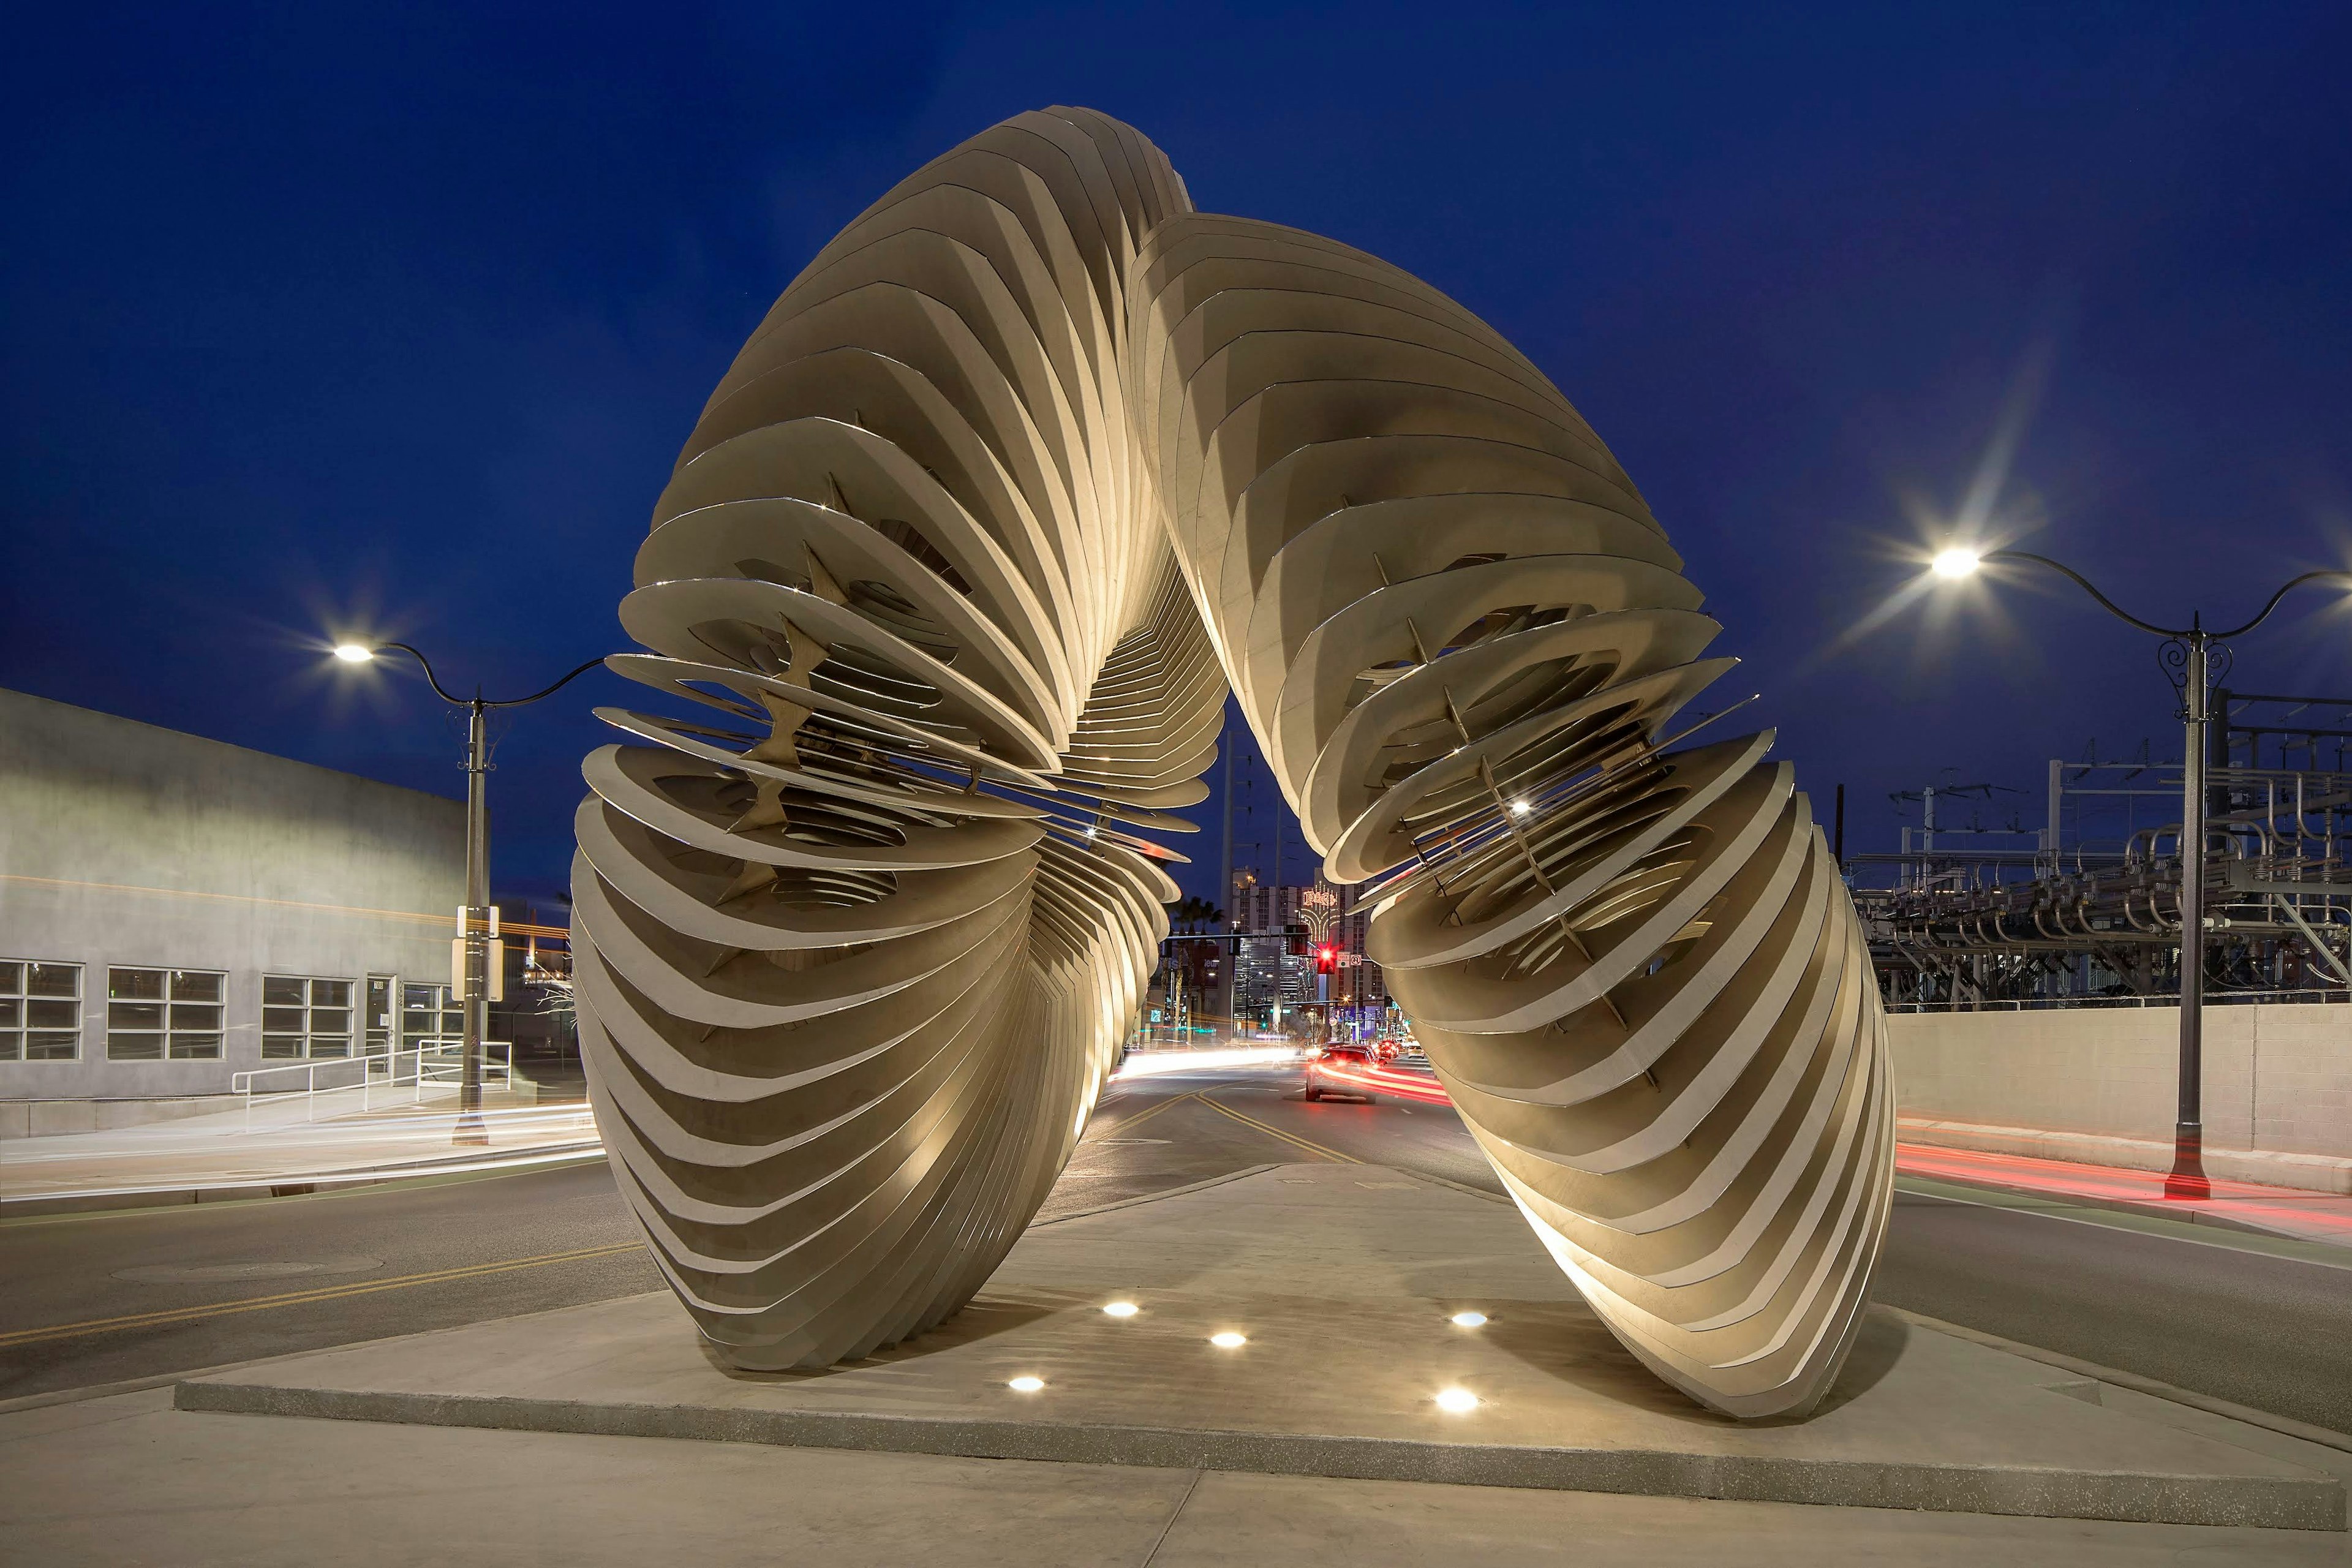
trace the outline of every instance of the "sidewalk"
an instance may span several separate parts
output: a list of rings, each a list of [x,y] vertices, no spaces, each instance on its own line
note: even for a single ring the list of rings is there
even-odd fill
[[[0,1141],[0,1215],[226,1200],[515,1164],[595,1157],[602,1145],[586,1104],[501,1105],[495,1095],[487,1097],[482,1116],[488,1146],[453,1145],[457,1120],[452,1095],[413,1105],[310,1121],[273,1119],[265,1108],[249,1129],[244,1112],[234,1111],[116,1130]]]
[[[2352,1248],[2352,1196],[2220,1179],[2210,1181],[2211,1196],[2200,1201],[2167,1198],[2163,1173],[2026,1156],[1897,1142],[1897,1173],[2035,1196],[2069,1200],[2087,1205]]]

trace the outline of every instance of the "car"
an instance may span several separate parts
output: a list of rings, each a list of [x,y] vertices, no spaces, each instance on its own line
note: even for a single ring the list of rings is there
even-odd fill
[[[1306,1063],[1305,1100],[1321,1100],[1328,1092],[1357,1096],[1370,1103],[1378,1099],[1364,1080],[1377,1068],[1378,1059],[1372,1049],[1361,1045],[1333,1042],[1319,1048]]]

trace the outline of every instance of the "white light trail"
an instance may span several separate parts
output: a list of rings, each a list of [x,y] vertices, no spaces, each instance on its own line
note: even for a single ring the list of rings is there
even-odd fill
[[[1294,1064],[1302,1058],[1302,1050],[1289,1045],[1160,1052],[1132,1052],[1111,1076],[1117,1080],[1175,1072],[1214,1070],[1241,1067]]]

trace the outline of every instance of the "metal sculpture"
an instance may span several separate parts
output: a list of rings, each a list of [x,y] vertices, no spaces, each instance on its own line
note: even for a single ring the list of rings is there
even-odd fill
[[[1638,491],[1547,378],[1476,318],[1414,278],[1338,243],[1262,222],[1196,213],[1162,154],[1129,126],[1066,107],[1016,117],[925,166],[845,229],[783,294],[712,397],[657,508],[622,622],[652,653],[616,656],[618,671],[716,711],[703,723],[605,710],[632,740],[591,756],[574,879],[582,1035],[599,1123],[656,1258],[706,1334],[741,1366],[826,1365],[921,1331],[970,1299],[1037,1208],[1081,1131],[1166,929],[1165,812],[1202,798],[1228,682],[1334,881],[1377,882],[1368,942],[1469,1125],[1538,1236],[1622,1341],[1675,1387],[1742,1417],[1807,1411],[1828,1388],[1857,1328],[1890,1197],[1893,1108],[1878,1002],[1847,894],[1767,733],[1673,750],[1682,710],[1733,661],[1701,657],[1717,631]]]

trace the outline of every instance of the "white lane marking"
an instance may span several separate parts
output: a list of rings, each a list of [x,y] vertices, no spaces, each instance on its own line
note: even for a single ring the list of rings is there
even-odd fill
[[[1898,1180],[1896,1189],[1916,1197],[1964,1206],[1976,1206],[2059,1222],[2089,1226],[2109,1232],[2208,1247],[2237,1253],[2352,1272],[2352,1260],[2305,1258],[2237,1242],[2147,1230],[2141,1227],[1999,1202],[1953,1196],[1942,1192],[1925,1192]],[[2270,1240],[2324,1247],[2330,1244],[2299,1238],[2246,1233],[2250,1240]],[[2126,1211],[2118,1211],[2118,1217],[2147,1218],[2160,1224],[2175,1224],[2151,1216],[2132,1215]]]

